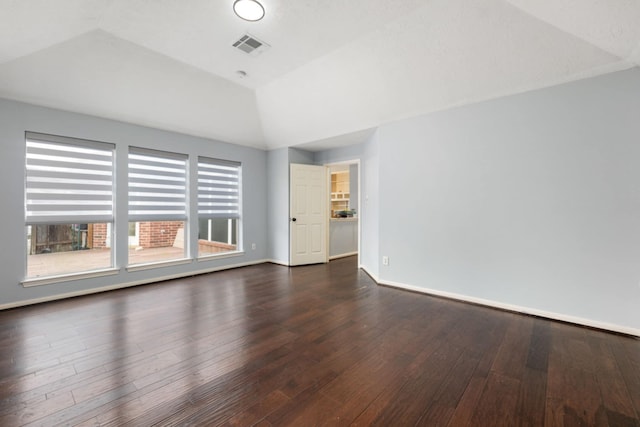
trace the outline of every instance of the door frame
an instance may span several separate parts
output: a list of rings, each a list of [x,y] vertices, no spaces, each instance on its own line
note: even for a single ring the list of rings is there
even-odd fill
[[[357,218],[357,265],[360,269],[361,257],[361,235],[362,219],[361,214],[363,210],[362,199],[362,176],[361,160],[357,157],[356,159],[325,163],[327,178],[327,194],[328,198],[327,207],[326,242],[327,252],[327,262],[329,261],[330,253],[330,241],[331,201],[330,203],[331,193],[330,189],[331,187],[331,166],[342,166],[355,164],[358,166],[357,181],[358,194],[357,201],[358,205]]]

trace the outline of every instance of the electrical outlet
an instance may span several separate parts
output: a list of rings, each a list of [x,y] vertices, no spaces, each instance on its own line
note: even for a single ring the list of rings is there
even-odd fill
[[[387,256],[383,256],[382,259],[382,264],[386,266],[390,265],[389,264],[389,257]]]
[[[256,243],[252,243],[251,245],[251,249],[254,250],[256,250]]]

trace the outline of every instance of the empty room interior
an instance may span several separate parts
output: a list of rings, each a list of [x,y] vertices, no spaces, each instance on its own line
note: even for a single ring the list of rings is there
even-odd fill
[[[0,244],[0,426],[222,425],[229,426],[640,426],[640,0],[328,0],[306,1],[264,0],[0,0],[0,214],[8,226]]]

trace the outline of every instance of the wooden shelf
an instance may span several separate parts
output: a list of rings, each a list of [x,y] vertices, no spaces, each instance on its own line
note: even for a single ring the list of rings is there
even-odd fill
[[[331,207],[332,211],[349,210],[350,190],[350,186],[349,171],[342,171],[340,172],[331,172]]]

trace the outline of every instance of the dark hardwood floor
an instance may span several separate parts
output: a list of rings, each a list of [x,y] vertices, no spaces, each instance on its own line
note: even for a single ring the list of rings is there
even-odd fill
[[[292,268],[266,264],[0,312],[0,426],[43,425],[121,426],[175,425],[306,426],[321,425],[438,426],[640,426],[640,343],[637,339],[379,286],[357,268],[353,256],[323,265]]]

